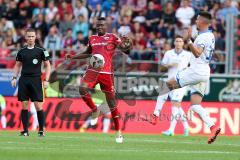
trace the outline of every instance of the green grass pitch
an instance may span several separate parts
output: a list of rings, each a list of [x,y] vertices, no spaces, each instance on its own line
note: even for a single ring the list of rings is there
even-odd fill
[[[196,136],[184,137],[180,136],[168,137],[160,135],[124,134],[125,140],[123,144],[116,144],[114,134],[86,133],[68,133],[64,132],[60,133],[54,132],[48,132],[44,138],[38,138],[36,132],[31,132],[29,137],[19,137],[18,132],[0,131],[0,160],[85,160],[152,160],[204,160],[240,160],[240,136],[228,137],[224,136],[220,136],[215,143],[210,145],[206,144],[207,138],[206,136]]]

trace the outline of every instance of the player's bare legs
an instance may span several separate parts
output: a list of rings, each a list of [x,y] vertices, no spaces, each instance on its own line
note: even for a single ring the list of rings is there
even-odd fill
[[[79,92],[81,96],[85,103],[89,106],[93,113],[92,114],[92,118],[94,119],[98,117],[98,112],[97,107],[94,103],[92,99],[90,94],[89,93],[87,88],[87,84],[83,82],[80,86],[79,88]]]
[[[171,79],[166,82],[166,84],[169,90],[173,90],[176,89],[181,88],[181,87],[177,81],[173,78]]]
[[[202,96],[198,94],[192,94],[191,97],[191,105],[190,110],[191,110],[197,113],[204,122],[210,129],[211,130],[211,134],[208,140],[208,144],[210,144],[214,142],[219,133],[220,133],[221,129],[217,127],[209,116],[206,111],[200,104],[202,101]]]
[[[44,131],[44,118],[45,120],[44,115],[42,108],[43,102],[34,102],[34,105],[37,111],[37,115],[39,126],[39,131],[38,133],[39,137],[43,137],[45,136]]]
[[[120,119],[120,115],[117,107],[117,103],[114,92],[105,92],[107,102],[110,109],[113,121],[115,126],[116,134],[117,134],[116,141],[117,143],[121,143],[123,142],[123,138],[121,133],[119,119]]]
[[[21,115],[21,119],[23,126],[23,130],[20,134],[20,136],[29,136],[28,131],[28,122],[29,124],[28,120],[29,122],[28,111],[28,101],[22,101],[22,108]]]
[[[182,122],[184,127],[184,136],[188,136],[188,125],[187,121],[185,117],[185,114],[181,107],[181,102],[172,101],[171,103],[172,107],[172,115],[170,124],[170,128],[166,131],[163,132],[163,134],[168,136],[172,136],[174,135],[174,131],[178,120],[181,119]]]
[[[79,91],[81,96],[85,103],[89,106],[92,111],[92,115],[91,118],[90,123],[93,127],[94,124],[95,126],[98,120],[99,113],[100,113],[93,101],[90,94],[89,95],[88,88],[85,86],[87,86],[86,83],[83,82],[80,86]]]

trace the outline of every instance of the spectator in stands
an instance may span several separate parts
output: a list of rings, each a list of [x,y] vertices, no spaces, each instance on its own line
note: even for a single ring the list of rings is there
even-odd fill
[[[67,31],[70,27],[72,30],[74,26],[73,19],[73,15],[71,14],[65,13],[64,15],[64,19],[60,22],[59,26],[59,30],[62,35],[64,36],[67,32]]]
[[[57,13],[58,12],[58,8],[54,5],[54,1],[49,1],[48,6],[48,8],[46,10],[46,18],[49,22],[53,20]]]
[[[63,20],[64,19],[64,15],[67,14],[73,14],[73,9],[71,4],[66,2],[67,1],[63,1],[62,0],[61,5],[58,6],[58,14],[60,15],[60,19]]]
[[[7,7],[6,19],[7,18],[9,20],[14,21],[18,15],[17,4],[15,1],[10,1],[9,7]]]
[[[112,30],[116,30],[117,26],[114,22],[113,24],[112,17],[108,16],[107,18],[106,16],[106,28],[107,26],[106,32],[111,33],[114,31]]]
[[[82,0],[77,0],[76,3],[76,7],[74,9],[74,14],[76,21],[78,19],[79,15],[83,15],[85,20],[88,21],[88,10],[87,9],[83,4]]]
[[[102,17],[106,17],[106,12],[102,10],[101,4],[97,4],[96,7],[96,8],[91,14],[89,22],[92,24],[93,23],[93,19],[95,18]]]
[[[60,14],[57,13],[52,21],[49,21],[48,27],[49,26],[55,25],[58,29],[59,28],[61,20],[61,18]]]
[[[157,49],[155,47],[155,46],[154,42],[156,38],[156,36],[154,32],[150,32],[147,40],[147,48],[153,50]]]
[[[131,30],[133,34],[140,33],[142,37],[144,36],[148,36],[148,32],[146,30],[143,25],[142,26],[139,22],[134,22],[132,27],[131,25]]]
[[[28,19],[32,18],[33,11],[33,7],[30,2],[29,0],[24,0],[21,4],[20,2],[19,8],[21,8],[21,9],[26,11],[27,13],[27,17]]]
[[[17,35],[15,31],[11,29],[8,29],[6,32],[6,37],[10,37],[14,43],[17,41]]]
[[[213,7],[210,9],[210,14],[211,12],[212,17],[216,17],[216,14],[220,8],[220,3],[214,3]]]
[[[225,49],[225,41],[221,36],[220,32],[214,31],[213,33],[215,37],[215,50],[219,50],[224,51]]]
[[[150,1],[148,4],[148,9],[146,15],[146,26],[149,31],[155,31],[157,30],[157,26],[161,17],[161,13],[159,11],[155,9],[155,5],[154,2]]]
[[[37,19],[38,15],[41,14],[42,14],[43,18],[46,14],[45,2],[42,0],[40,0],[38,3],[38,7],[33,10],[33,17],[31,18],[36,19]]]
[[[62,48],[67,48],[68,46],[72,46],[73,44],[74,38],[73,40],[72,34],[72,30],[70,27],[67,31],[66,36],[63,37],[62,42]]]
[[[217,18],[221,19],[221,20],[225,21],[228,15],[231,14],[235,16],[237,16],[239,13],[238,9],[234,6],[230,5],[232,4],[232,0],[225,0],[224,5],[224,7],[217,12]]]
[[[167,39],[173,39],[173,38],[175,34],[174,35],[175,30],[173,25],[172,24],[168,24],[164,23],[163,25],[159,24],[157,30],[158,28],[158,33],[160,33],[160,37]]]
[[[120,23],[122,24],[120,25],[118,30],[118,34],[123,35],[127,35],[130,31],[131,33],[131,26],[130,21],[131,23],[131,17],[129,16],[126,16],[122,17],[122,19]]]
[[[146,48],[147,43],[146,42],[143,37],[143,34],[139,33],[136,33],[134,37],[135,37],[135,38],[133,42],[133,46],[134,52],[131,54],[130,55],[131,58],[135,60],[142,60],[142,54],[146,51],[144,51]]]
[[[4,32],[5,32],[10,29],[11,30],[14,32],[15,32],[15,28],[13,23],[10,19],[9,21],[6,17],[1,17],[1,22],[0,20],[1,25],[0,23],[1,27],[0,30]]]
[[[223,39],[225,36],[225,28],[221,22],[221,20],[216,20],[218,19],[213,18],[211,22],[211,29],[219,33]]]
[[[0,0],[0,17],[6,16],[7,12],[7,6],[4,0]]]
[[[103,0],[102,7],[103,11],[107,12],[111,9],[112,5],[116,4],[115,3],[115,0]]]
[[[192,4],[192,7],[195,9],[201,9],[204,5],[205,7],[205,1],[207,0],[191,0]]]
[[[87,0],[88,9],[92,12],[97,9],[97,6],[98,4],[102,4],[102,0]]]
[[[88,42],[86,38],[84,38],[83,34],[80,30],[77,34],[77,38],[73,43],[73,48],[79,50],[80,50],[84,49]]]
[[[190,0],[183,0],[182,5],[182,6],[177,9],[176,12],[176,18],[177,18],[179,22],[181,22],[183,26],[189,26],[191,23],[191,19],[194,17],[195,13],[194,9],[191,6],[190,8],[189,1]]]
[[[74,24],[73,31],[73,37],[75,40],[77,36],[77,32],[81,31],[83,34],[84,38],[87,38],[88,37],[89,27],[88,23],[85,21],[85,19],[83,15],[79,15],[78,17],[78,21]]]
[[[39,47],[43,47],[44,43],[43,45],[43,38],[41,37],[43,37],[41,29],[37,29],[36,32],[36,45],[41,46]]]
[[[61,48],[61,39],[59,35],[57,34],[57,30],[56,26],[52,26],[49,31],[48,37],[47,35],[44,41],[44,48],[45,48],[49,50],[60,50]]]
[[[118,12],[117,7],[115,3],[114,5],[112,5],[110,10],[107,14],[108,16],[112,18],[113,25],[116,26],[118,25],[119,14],[119,10]]]
[[[133,12],[130,7],[131,6],[125,5],[123,5],[120,12],[121,17],[127,16],[128,17],[132,17]]]
[[[43,14],[42,15],[41,13],[37,15],[37,19],[33,22],[32,27],[36,29],[41,29],[42,31],[43,37],[45,37],[47,35],[48,31],[47,24],[44,19]]]
[[[170,24],[175,24],[176,22],[176,20],[174,8],[172,2],[167,2],[165,6],[166,7],[163,7],[162,17],[161,24],[163,23]]]
[[[147,4],[147,0],[127,0],[127,1],[126,5],[129,6],[135,15],[140,12],[144,11],[146,8]]]

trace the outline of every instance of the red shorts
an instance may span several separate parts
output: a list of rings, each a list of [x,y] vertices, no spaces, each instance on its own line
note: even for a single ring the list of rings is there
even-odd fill
[[[99,73],[91,70],[87,70],[81,81],[82,84],[87,87],[91,89],[94,88],[99,82],[102,91],[110,93],[115,93],[114,86],[114,75],[112,74]]]

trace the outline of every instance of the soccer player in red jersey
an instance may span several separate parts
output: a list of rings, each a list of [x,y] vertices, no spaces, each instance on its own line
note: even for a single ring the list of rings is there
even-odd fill
[[[124,53],[128,53],[132,45],[131,41],[128,37],[124,36],[124,38],[119,38],[114,34],[110,33],[106,33],[106,23],[105,18],[102,17],[98,19],[96,27],[97,31],[97,35],[93,35],[89,37],[89,41],[86,50],[79,54],[73,56],[69,54],[66,55],[66,59],[82,59],[90,57],[95,54],[100,54],[105,58],[105,63],[103,67],[99,70],[89,66],[85,74],[82,79],[80,87],[80,93],[83,99],[87,105],[91,108],[92,112],[92,119],[97,118],[99,112],[96,106],[93,102],[88,90],[94,88],[96,84],[100,84],[101,89],[105,94],[108,105],[110,108],[111,113],[115,127],[116,133],[117,133],[116,140],[117,143],[122,143],[123,139],[120,128],[119,121],[120,115],[118,110],[115,96],[114,83],[114,79],[112,63],[112,58],[114,54],[116,49],[118,48],[124,52]]]

